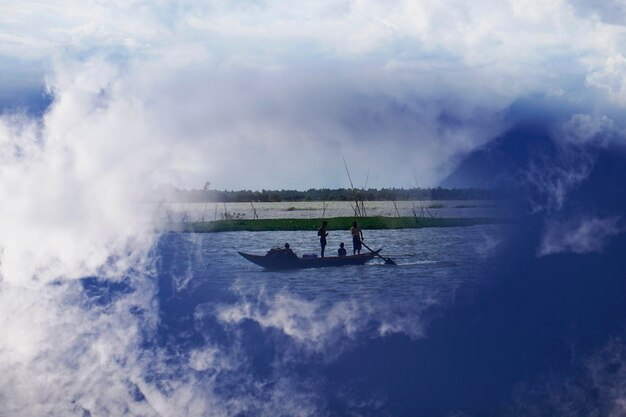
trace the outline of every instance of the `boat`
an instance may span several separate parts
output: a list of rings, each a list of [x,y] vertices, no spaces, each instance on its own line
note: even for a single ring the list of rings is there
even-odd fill
[[[325,257],[309,256],[299,257],[292,252],[290,256],[278,256],[256,255],[239,252],[238,253],[247,260],[264,268],[273,270],[302,269],[328,267],[334,267],[350,265],[362,265],[379,255],[380,249],[359,255],[341,256],[343,257],[333,256]]]

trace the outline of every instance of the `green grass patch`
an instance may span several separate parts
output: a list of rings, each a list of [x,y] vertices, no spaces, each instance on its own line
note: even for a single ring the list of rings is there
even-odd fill
[[[167,229],[171,231],[198,233],[223,232],[230,231],[296,231],[300,230],[315,231],[321,226],[322,219],[236,219],[232,220],[222,220],[207,222],[191,222],[179,224],[170,224]],[[409,217],[368,217],[358,219],[359,226],[363,229],[397,229],[431,227],[457,227],[488,224],[501,224],[511,222],[506,219],[500,218],[441,218]],[[337,217],[324,219],[328,222],[328,230],[350,230],[354,217]]]

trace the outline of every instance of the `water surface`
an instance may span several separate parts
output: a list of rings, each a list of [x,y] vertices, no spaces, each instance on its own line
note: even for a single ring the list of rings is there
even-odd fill
[[[270,247],[289,243],[297,253],[317,252],[318,242],[314,232],[236,232],[205,234],[164,234],[157,246],[160,314],[158,347],[168,352],[170,368],[156,368],[152,371],[161,378],[177,380],[191,371],[206,387],[207,391],[222,398],[229,414],[262,415],[272,402],[288,396],[287,404],[280,404],[282,410],[293,408],[294,415],[376,415],[397,406],[380,387],[374,374],[358,374],[353,380],[348,369],[358,351],[398,337],[416,341],[428,337],[429,322],[446,311],[448,306],[470,299],[486,289],[493,251],[503,233],[502,226],[487,225],[471,227],[365,231],[365,242],[373,248],[384,248],[383,253],[396,261],[398,266],[389,266],[378,260],[362,266],[286,271],[267,271],[241,257],[237,251],[262,254]],[[327,251],[335,251],[340,241],[349,242],[348,232],[336,232],[329,235]],[[369,386],[379,391],[370,395],[376,404],[364,403],[362,390]],[[241,410],[230,404],[230,400],[245,404]],[[385,349],[385,355],[395,355],[394,348]]]

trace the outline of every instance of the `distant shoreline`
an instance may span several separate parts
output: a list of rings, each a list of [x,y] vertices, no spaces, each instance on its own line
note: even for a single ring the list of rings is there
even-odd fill
[[[237,231],[314,231],[319,228],[322,220],[328,221],[328,230],[349,230],[355,217],[335,217],[322,219],[296,219],[292,218],[274,219],[241,219],[178,223],[166,223],[165,231],[172,232],[195,233],[207,233]],[[380,229],[399,229],[437,227],[461,227],[477,225],[511,223],[512,219],[504,218],[488,218],[484,217],[468,218],[438,218],[416,217],[378,217],[365,217],[356,219],[362,228],[371,230]]]
[[[471,188],[410,188],[354,189],[347,188],[329,189],[310,189],[305,191],[295,190],[263,190],[259,191],[245,190],[232,191],[228,190],[202,189],[179,189],[175,187],[162,187],[152,191],[149,200],[171,203],[229,203],[240,202],[244,203],[279,202],[301,202],[360,201],[426,201],[449,200],[498,200],[510,197],[506,190]]]

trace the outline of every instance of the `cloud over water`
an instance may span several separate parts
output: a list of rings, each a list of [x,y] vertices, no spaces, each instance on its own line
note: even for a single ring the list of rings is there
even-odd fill
[[[479,402],[501,401],[519,381],[517,370],[545,375],[544,360],[567,374],[571,346],[580,347],[591,379],[618,414],[624,390],[609,388],[623,372],[604,372],[603,364],[624,363],[618,328],[623,327],[620,250],[623,246],[622,162],[624,146],[624,30],[621,5],[579,1],[441,2],[318,2],[296,6],[287,3],[107,2],[84,7],[83,2],[63,1],[44,6],[33,2],[0,5],[0,90],[0,356],[0,415],[268,415],[395,411],[481,409]],[[463,256],[479,259],[479,244],[456,230],[430,239],[443,247],[428,249],[425,235],[394,243],[403,256],[417,258],[447,254],[454,259],[410,266],[411,274],[394,274],[366,291],[390,296],[384,300],[354,297],[325,304],[283,286],[268,292],[231,290],[230,281],[255,273],[204,256],[202,245],[163,250],[163,238],[152,231],[152,211],[141,204],[147,190],[164,183],[197,188],[209,180],[215,188],[297,188],[346,186],[342,155],[360,183],[368,175],[372,187],[435,185],[476,149],[493,153],[503,166],[515,166],[522,201],[529,203],[524,232],[504,259],[513,266],[494,294],[475,293],[477,301],[452,310],[429,334],[420,315],[443,298],[416,291],[409,303],[397,303],[406,282],[420,286],[424,277],[442,283],[475,273]],[[510,148],[498,154],[493,139],[512,138]],[[377,280],[358,277],[345,285],[360,288]],[[201,286],[221,277],[231,280],[225,285]],[[433,390],[456,403],[437,403]],[[539,143],[533,154],[519,145]],[[592,287],[586,278],[599,273]],[[465,378],[436,378],[449,373]]]

